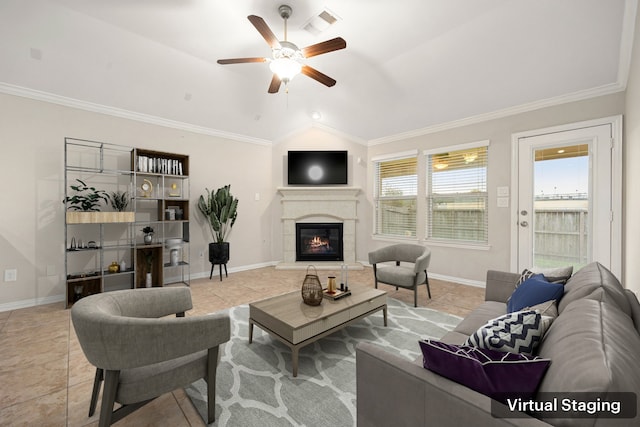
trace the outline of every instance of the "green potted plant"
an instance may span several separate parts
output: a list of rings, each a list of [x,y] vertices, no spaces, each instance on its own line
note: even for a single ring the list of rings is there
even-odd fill
[[[123,212],[127,207],[129,203],[129,193],[125,191],[114,191],[109,194],[108,197],[111,204],[115,211],[119,212]]]
[[[206,196],[200,195],[198,202],[198,208],[207,221],[214,242],[209,244],[209,260],[212,264],[212,273],[214,264],[220,264],[220,268],[224,265],[226,271],[226,264],[229,259],[229,244],[226,240],[237,218],[237,211],[238,199],[233,196],[230,191],[230,184],[218,189],[214,192],[206,189]]]
[[[67,196],[64,201],[67,205],[67,209],[72,211],[95,212],[100,211],[100,205],[101,201],[108,202],[109,200],[108,195],[105,191],[96,189],[95,187],[90,187],[83,181],[77,178],[78,184],[74,185],[70,185],[70,188],[76,192],[72,197]]]
[[[88,185],[80,179],[76,179],[77,184],[69,186],[76,193],[63,199],[67,209],[67,223],[81,223],[104,222],[102,218],[98,218],[101,202],[109,203],[108,194],[104,191]]]
[[[152,242],[152,238],[154,233],[154,229],[150,226],[145,226],[142,230],[142,231],[144,234],[144,243],[147,244],[151,244]]]

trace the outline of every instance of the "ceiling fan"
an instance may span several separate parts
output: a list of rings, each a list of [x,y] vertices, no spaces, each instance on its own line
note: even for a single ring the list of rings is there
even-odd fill
[[[292,8],[287,5],[282,5],[277,9],[284,21],[284,40],[279,41],[262,18],[251,14],[248,19],[272,48],[272,58],[258,57],[223,59],[218,60],[217,63],[224,65],[230,64],[264,62],[269,62],[270,69],[274,73],[267,93],[277,93],[283,81],[286,86],[290,80],[299,73],[303,74],[329,87],[336,85],[336,80],[305,64],[304,60],[311,57],[346,48],[346,41],[339,37],[299,49],[294,43],[287,41],[287,21],[292,13]]]

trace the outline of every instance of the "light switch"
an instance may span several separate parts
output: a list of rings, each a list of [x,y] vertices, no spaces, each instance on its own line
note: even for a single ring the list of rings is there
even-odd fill
[[[498,197],[497,200],[497,207],[509,208],[509,198],[507,197]]]
[[[499,186],[501,187],[497,187],[497,196],[500,197],[508,197],[509,195],[509,187],[507,186]]]

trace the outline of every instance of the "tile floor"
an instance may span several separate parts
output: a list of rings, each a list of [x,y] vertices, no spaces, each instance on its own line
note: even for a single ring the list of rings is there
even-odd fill
[[[65,309],[63,303],[52,304],[0,313],[0,426],[98,426],[99,405],[94,417],[87,417],[92,386],[95,370],[85,359],[70,321],[70,311]],[[279,270],[269,267],[231,274],[221,282],[217,278],[192,280],[191,287],[194,308],[187,315],[205,314],[279,294],[300,289],[305,272],[300,270]],[[203,422],[182,389],[164,395],[117,423],[116,426],[204,426]],[[483,301],[484,289],[455,284],[431,279],[432,300],[428,300],[425,287],[420,287],[418,305],[463,316]],[[360,271],[350,271],[349,283],[373,287],[373,275],[370,267]],[[413,292],[401,289],[397,291],[391,286],[381,285],[381,289],[386,290],[390,296],[413,304]],[[330,271],[319,271],[320,279],[325,283]]]

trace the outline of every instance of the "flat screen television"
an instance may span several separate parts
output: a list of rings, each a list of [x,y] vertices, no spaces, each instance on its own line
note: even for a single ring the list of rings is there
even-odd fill
[[[288,151],[288,185],[344,185],[348,184],[348,158],[347,151]]]

